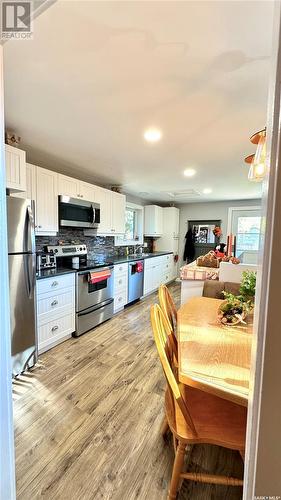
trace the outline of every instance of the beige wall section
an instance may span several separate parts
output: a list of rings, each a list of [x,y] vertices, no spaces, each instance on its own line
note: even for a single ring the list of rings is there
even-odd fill
[[[185,241],[185,236],[187,229],[187,220],[216,219],[220,219],[222,222],[222,230],[223,232],[222,241],[226,241],[227,232],[228,212],[229,207],[250,206],[261,206],[261,199],[252,199],[250,200],[224,201],[216,202],[196,203],[192,203],[177,205],[180,210],[180,224],[179,247],[180,266],[183,262],[183,256]]]

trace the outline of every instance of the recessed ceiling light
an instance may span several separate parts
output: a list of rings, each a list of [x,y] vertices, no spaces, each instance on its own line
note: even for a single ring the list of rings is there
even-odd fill
[[[212,189],[210,188],[206,188],[204,189],[203,190],[203,194],[208,194],[212,193]]]
[[[195,175],[196,174],[196,170],[191,168],[187,168],[189,169],[185,169],[184,172],[183,172],[186,177],[191,177]]]
[[[152,143],[156,142],[160,140],[162,136],[162,131],[156,128],[148,128],[144,133],[144,137],[147,142],[151,142]]]

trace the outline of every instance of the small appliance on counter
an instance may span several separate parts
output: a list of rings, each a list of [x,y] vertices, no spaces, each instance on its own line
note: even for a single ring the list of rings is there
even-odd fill
[[[41,252],[39,254],[39,251],[36,255],[37,265],[37,272],[39,272],[41,270],[48,269],[52,269],[56,268],[56,257],[55,255],[51,255],[47,253]]]
[[[114,268],[113,263],[102,260],[93,260],[87,259],[87,248],[85,244],[79,245],[71,245],[47,246],[47,252],[52,255],[56,256],[58,265],[71,268],[76,270],[76,296],[75,300],[76,308],[76,328],[73,336],[78,336],[90,330],[109,319],[113,316],[113,272]]]

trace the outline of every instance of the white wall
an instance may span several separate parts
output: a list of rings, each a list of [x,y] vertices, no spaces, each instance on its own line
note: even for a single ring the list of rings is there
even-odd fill
[[[246,206],[254,205],[258,206],[262,204],[260,199],[251,199],[253,200],[224,201],[214,202],[192,203],[177,205],[180,210],[180,227],[179,250],[179,256],[180,264],[182,266],[185,241],[185,237],[187,230],[187,220],[202,220],[204,219],[208,220],[221,220],[222,222],[221,226],[223,234],[221,240],[222,242],[226,242],[227,232],[228,211],[229,207]]]

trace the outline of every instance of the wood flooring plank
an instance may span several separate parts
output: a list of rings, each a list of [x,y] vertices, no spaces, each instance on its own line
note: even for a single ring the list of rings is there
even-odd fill
[[[14,407],[17,485],[17,500],[24,500],[135,500],[161,500],[166,498],[172,467],[174,454],[172,444],[165,444],[159,432],[163,414],[163,399],[165,382],[154,344],[150,324],[150,305],[157,300],[157,295],[153,294],[116,315],[109,321],[81,337],[70,339],[41,356],[37,367],[14,384]],[[243,464],[238,454],[218,447],[195,446],[185,459],[190,470],[215,472],[243,476]],[[184,481],[179,500],[240,500],[242,496],[241,489],[222,486],[200,484]],[[171,291],[178,305],[180,297],[180,288],[178,284],[172,284]]]

